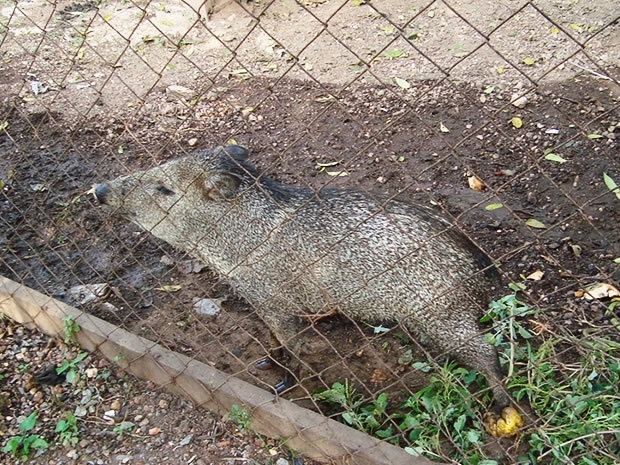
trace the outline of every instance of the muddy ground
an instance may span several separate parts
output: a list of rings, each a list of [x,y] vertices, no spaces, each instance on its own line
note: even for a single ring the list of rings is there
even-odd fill
[[[520,280],[537,270],[545,272],[542,280],[528,282],[527,301],[542,311],[531,325],[543,325],[548,334],[607,326],[611,317],[602,303],[576,298],[575,291],[595,282],[618,282],[620,274],[614,261],[620,250],[619,201],[603,183],[603,173],[620,180],[620,163],[616,139],[619,118],[617,93],[604,82],[586,76],[536,92],[525,109],[504,111],[506,96],[495,92],[479,103],[485,91],[464,85],[434,86],[433,82],[419,83],[420,97],[407,102],[384,89],[363,87],[326,99],[325,88],[295,81],[231,80],[216,101],[200,102],[194,110],[197,117],[175,134],[164,129],[189,110],[183,102],[167,102],[163,91],[152,95],[142,116],[127,123],[118,115],[66,125],[61,114],[23,114],[18,108],[7,109],[11,126],[1,140],[0,176],[5,182],[1,207],[3,222],[0,273],[212,366],[268,389],[282,377],[282,370],[256,371],[255,362],[266,356],[269,341],[268,330],[252,309],[212,272],[98,205],[84,192],[94,183],[169,159],[195,148],[207,148],[232,139],[251,149],[251,159],[262,171],[283,182],[319,189],[326,185],[358,189],[436,205],[499,264],[505,284]],[[425,385],[426,376],[402,363],[402,355],[413,348],[414,360],[426,360],[423,349],[395,332],[374,336],[371,327],[333,316],[309,326],[302,336],[305,342],[302,358],[307,365],[297,386],[283,395],[315,410],[323,408],[311,398],[311,392],[328,388],[333,382],[349,379],[370,399],[385,391],[395,401]],[[76,285],[107,283],[112,289],[105,297],[82,304],[69,290]],[[221,299],[222,311],[216,316],[201,316],[192,308],[196,298]],[[316,164],[337,161],[349,176],[330,176]],[[470,189],[467,179],[474,174],[486,185],[481,192]],[[547,147],[568,161],[562,164],[543,159]],[[156,158],[142,154],[138,142],[146,140]],[[513,128],[510,118],[517,113],[525,123],[521,129]],[[525,222],[532,217],[547,226],[543,229],[527,227]],[[504,207],[489,212],[484,206],[500,202]],[[495,298],[509,293],[506,287],[493,290]],[[440,122],[451,132],[441,132]]]
[[[269,332],[251,308],[209,270],[100,206],[85,192],[95,183],[160,163],[196,149],[209,148],[233,140],[251,149],[250,160],[265,174],[283,182],[318,189],[328,186],[357,189],[432,205],[451,219],[500,266],[504,287],[491,290],[495,298],[509,293],[507,285],[542,270],[542,280],[529,280],[523,299],[542,312],[527,323],[541,341],[549,334],[568,333],[577,336],[594,329],[617,340],[606,301],[585,300],[574,293],[593,283],[619,283],[620,202],[603,181],[604,172],[620,185],[618,55],[617,12],[612,1],[593,9],[582,3],[528,5],[518,12],[500,3],[470,7],[453,2],[461,17],[441,3],[412,5],[394,0],[378,8],[367,2],[311,2],[311,7],[285,2],[256,2],[247,13],[243,3],[227,2],[208,22],[174,2],[56,2],[21,2],[17,10],[3,3],[2,43],[0,125],[0,273],[186,355],[270,390],[281,377],[283,370],[259,371],[254,364],[268,353]],[[411,360],[427,360],[427,349],[394,331],[376,336],[370,326],[335,316],[306,326],[302,358],[307,365],[295,387],[283,395],[309,408],[331,414],[310,395],[347,377],[368,399],[386,391],[395,402],[427,383],[427,376],[411,368]],[[76,285],[109,284],[109,292],[91,301],[71,292]],[[222,302],[218,316],[199,315],[192,306],[199,297]],[[188,97],[171,92],[170,84],[180,84],[194,91]],[[482,181],[482,191],[469,188],[472,175]],[[526,96],[522,106],[511,105],[514,94]],[[525,225],[531,218],[543,223],[544,229]],[[49,89],[34,96],[33,82]],[[571,346],[559,356],[573,359]],[[444,354],[431,352],[429,357],[442,361]],[[544,158],[551,152],[566,161]],[[346,170],[347,177],[327,174]],[[319,164],[338,163],[323,169]]]

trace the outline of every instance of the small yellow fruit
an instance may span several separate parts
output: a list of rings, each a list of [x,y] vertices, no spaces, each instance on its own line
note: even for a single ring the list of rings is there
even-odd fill
[[[487,415],[484,422],[487,429],[494,437],[509,437],[514,436],[519,428],[523,425],[523,421],[519,413],[513,407],[507,407],[502,410],[501,418],[496,420],[492,415]]]

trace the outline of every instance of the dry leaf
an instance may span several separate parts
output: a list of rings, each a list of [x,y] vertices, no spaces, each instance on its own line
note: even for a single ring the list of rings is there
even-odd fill
[[[339,164],[342,160],[338,161],[326,162],[323,163],[319,162],[317,162],[317,167],[322,168],[335,166]]]
[[[536,270],[536,271],[527,276],[526,279],[536,281],[540,281],[542,278],[544,274],[544,272],[540,270]]]
[[[477,191],[479,192],[483,190],[484,186],[484,184],[475,176],[471,176],[469,177],[468,178],[468,182],[469,186],[472,190]]]
[[[394,79],[397,85],[401,88],[405,89],[409,89],[411,86],[411,84],[406,80],[401,78],[395,77]]]
[[[182,286],[180,285],[167,285],[154,289],[157,290],[167,292],[176,292],[182,289]]]
[[[385,373],[380,369],[376,368],[373,372],[370,378],[370,382],[373,383],[381,383],[385,381],[386,381],[387,377]]]
[[[605,298],[620,297],[620,291],[610,284],[601,282],[586,287],[583,292],[583,296],[586,300],[603,299]]]

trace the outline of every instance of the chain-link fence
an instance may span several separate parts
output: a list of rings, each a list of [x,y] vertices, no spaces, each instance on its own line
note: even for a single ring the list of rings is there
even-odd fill
[[[174,351],[306,407],[430,459],[468,463],[617,463],[619,457],[618,265],[620,254],[620,159],[616,138],[619,132],[620,9],[615,1],[575,2],[352,1],[162,2],[149,1],[53,2],[0,2],[0,34],[2,103],[0,108],[1,274]],[[505,384],[525,423],[513,437],[496,440],[485,428],[484,413],[502,404],[494,394],[494,345],[499,353]],[[230,143],[248,148],[247,162],[241,150],[209,151]],[[103,185],[107,180],[137,172],[133,177]]]

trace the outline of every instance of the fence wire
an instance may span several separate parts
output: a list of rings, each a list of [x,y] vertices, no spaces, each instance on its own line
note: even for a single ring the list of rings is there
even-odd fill
[[[528,1],[262,1],[31,1],[0,3],[1,101],[0,112],[1,274],[180,353],[272,392],[286,378],[282,397],[432,459],[470,463],[618,463],[620,408],[618,342],[620,166],[619,150],[620,11],[616,1],[574,2]],[[256,172],[231,160],[234,177],[207,178],[192,165],[158,171],[158,193],[182,192],[175,202],[144,195],[139,184],[124,192],[138,198],[106,208],[87,192],[91,186],[229,143],[245,146]],[[516,436],[497,443],[483,426],[494,397],[483,372],[451,360],[467,360],[461,315],[477,320],[487,313],[484,291],[495,301],[478,334],[498,349],[512,404],[521,411],[526,423]],[[215,224],[172,212],[190,203],[200,216],[204,203],[232,192],[239,183],[255,199],[246,210],[231,196]],[[153,222],[143,229],[129,220],[144,208]],[[477,261],[447,240],[451,239],[490,260]],[[334,188],[356,193],[330,203]],[[409,303],[418,301],[423,317],[406,314]],[[282,345],[298,347],[297,353],[277,357]],[[498,268],[502,282],[482,277]],[[422,205],[413,215],[400,201]],[[150,174],[138,174],[138,184],[153,182]],[[266,177],[293,187],[277,189]]]

